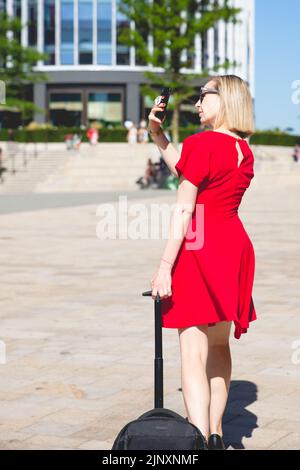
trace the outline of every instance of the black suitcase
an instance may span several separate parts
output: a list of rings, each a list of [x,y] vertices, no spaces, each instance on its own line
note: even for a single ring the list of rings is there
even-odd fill
[[[125,425],[118,434],[111,450],[207,450],[207,446],[206,441],[199,428],[188,421],[177,413],[169,409],[163,407],[163,368],[162,345],[161,303],[159,294],[158,293],[154,301],[155,309],[155,344],[154,377],[155,385],[154,408],[144,413],[136,419]],[[152,290],[141,293],[144,296],[152,296]]]

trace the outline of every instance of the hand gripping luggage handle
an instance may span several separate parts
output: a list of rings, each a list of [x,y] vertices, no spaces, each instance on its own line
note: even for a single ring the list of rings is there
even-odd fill
[[[155,325],[155,347],[154,370],[154,385],[155,383],[154,392],[154,408],[163,408],[163,368],[162,345],[162,333],[161,310],[161,300],[158,292],[156,298],[154,299],[155,315],[154,323]],[[152,296],[152,290],[150,290],[142,293],[143,296]]]

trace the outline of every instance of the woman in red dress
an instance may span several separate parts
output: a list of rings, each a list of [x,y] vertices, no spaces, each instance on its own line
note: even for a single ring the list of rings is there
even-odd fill
[[[195,105],[202,124],[210,128],[210,130],[189,136],[184,140],[180,156],[165,136],[161,127],[162,122],[154,115],[163,105],[153,107],[149,115],[149,132],[173,174],[179,177],[176,208],[171,220],[169,237],[158,268],[151,281],[153,299],[159,293],[162,300],[162,327],[178,329],[181,355],[181,376],[183,396],[189,421],[198,427],[207,440],[210,449],[225,449],[222,430],[222,419],[227,401],[232,367],[229,340],[232,323],[234,324],[234,336],[237,340],[247,331],[250,322],[257,319],[252,297],[255,265],[255,256],[252,243],[238,215],[238,209],[243,196],[253,177],[254,156],[245,138],[254,133],[252,99],[248,86],[241,78],[234,75],[215,76],[201,88],[200,98]]]

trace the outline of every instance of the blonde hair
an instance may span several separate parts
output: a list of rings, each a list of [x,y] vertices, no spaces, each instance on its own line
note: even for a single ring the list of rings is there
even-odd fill
[[[245,138],[255,133],[253,113],[252,97],[247,83],[239,77],[235,75],[221,75],[210,78],[219,92],[220,102],[220,109],[216,119],[214,127],[217,128],[224,125],[231,131],[239,135],[240,137]]]

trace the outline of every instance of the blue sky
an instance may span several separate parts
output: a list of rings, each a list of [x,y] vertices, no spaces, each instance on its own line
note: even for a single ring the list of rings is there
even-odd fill
[[[256,0],[255,65],[256,69],[255,78],[255,112],[257,129],[268,129],[276,127],[283,129],[290,127],[294,128],[294,133],[300,135],[300,104],[293,104],[292,99],[293,90],[291,85],[294,80],[300,80],[300,0]]]

